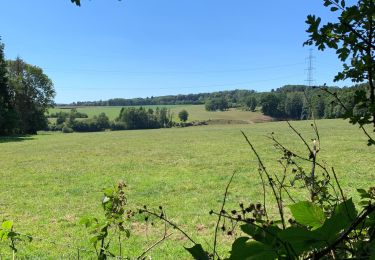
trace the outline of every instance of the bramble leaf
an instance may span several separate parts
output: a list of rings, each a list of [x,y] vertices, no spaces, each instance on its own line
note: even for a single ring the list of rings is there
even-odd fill
[[[322,227],[314,231],[316,231],[322,235],[322,239],[324,239],[328,241],[332,241],[336,239],[340,233],[342,231],[346,229],[351,225],[353,220],[356,218],[357,214],[353,201],[350,199],[344,202],[343,202],[336,207],[335,211],[331,217],[325,221]]]
[[[241,230],[245,233],[249,235],[255,240],[262,243],[272,246],[276,241],[277,233],[281,231],[281,229],[276,226],[272,226],[264,227],[263,229],[254,225],[246,224],[240,226]]]
[[[248,242],[249,238],[247,237],[241,237],[237,239],[236,239],[232,245],[231,255],[230,256],[229,260],[240,260],[244,259],[249,260],[261,259],[266,260],[272,260],[277,258],[277,255],[275,251],[269,246],[264,244],[257,241],[252,241]]]
[[[194,259],[199,260],[208,260],[209,258],[207,252],[206,253],[201,245],[202,244],[195,244],[193,247],[189,248],[185,247],[186,250],[192,255]]]
[[[4,221],[1,226],[2,228],[7,230],[11,230],[13,226],[13,222],[9,220],[5,221]]]
[[[322,209],[316,205],[310,202],[306,201],[303,201],[289,206],[291,210],[293,216],[297,222],[304,225],[309,226],[315,229],[322,226],[326,218]]]
[[[305,228],[301,227],[290,227],[278,233],[279,238],[283,241],[290,245],[293,249],[295,253],[300,254],[311,250],[315,248],[315,249],[326,245],[324,241],[321,239],[321,235],[315,231],[311,231]]]

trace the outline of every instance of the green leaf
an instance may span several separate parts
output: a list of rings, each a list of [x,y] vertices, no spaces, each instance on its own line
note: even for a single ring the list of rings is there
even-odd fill
[[[71,2],[77,4],[75,5],[80,6],[80,0],[71,0]]]
[[[2,226],[2,228],[7,230],[11,230],[13,226],[13,222],[9,220],[5,221],[4,221],[1,226]]]
[[[80,219],[79,224],[84,225],[85,225],[86,228],[91,226],[93,222],[93,218],[91,217],[84,217]]]
[[[266,260],[272,260],[277,258],[277,255],[275,251],[269,246],[264,244],[257,241],[252,241],[248,242],[249,238],[247,237],[241,237],[237,239],[236,239],[232,245],[231,255],[230,256],[229,260],[244,260],[242,259],[251,260],[255,260],[259,259]]]
[[[270,226],[262,228],[258,227],[254,225],[246,224],[240,226],[241,230],[245,233],[249,235],[255,240],[264,244],[266,244],[272,246],[276,241],[277,233],[281,231],[281,229],[276,226]]]
[[[95,235],[93,236],[88,240],[93,244],[96,245],[99,240],[99,237],[97,235]]]
[[[108,197],[112,197],[114,192],[113,188],[107,188],[103,189],[103,191],[104,195]]]
[[[352,199],[350,199],[344,202],[343,202],[336,207],[335,211],[331,217],[325,221],[322,227],[316,230],[320,235],[321,233],[322,238],[330,242],[336,239],[342,231],[350,227],[352,223],[352,221],[356,218],[357,214],[354,203],[353,203]]]
[[[352,200],[352,198],[351,198],[347,200],[338,205],[335,212],[336,212],[339,214],[345,214],[347,218],[347,220],[351,222],[351,221],[355,219],[357,215],[357,210],[356,212],[355,206]]]
[[[365,194],[368,192],[366,190],[362,189],[357,189],[357,193],[358,192],[361,194]]]
[[[332,4],[329,0],[324,0],[324,6],[328,7],[328,6]]]
[[[4,230],[0,230],[0,241],[5,241],[8,237],[8,233],[10,233]]]
[[[193,247],[189,248],[185,247],[186,250],[192,255],[194,259],[199,260],[209,260],[209,258],[207,252],[206,253],[201,245],[202,244],[195,244]]]
[[[289,206],[291,210],[293,216],[297,222],[304,225],[309,226],[315,229],[322,226],[325,220],[325,216],[323,211],[321,208],[314,204],[310,202],[306,201],[303,201]]]
[[[300,254],[307,251],[321,247],[326,245],[324,241],[321,240],[321,234],[315,231],[309,231],[308,229],[301,227],[289,227],[279,233],[278,237],[283,241],[291,245],[296,254]]]

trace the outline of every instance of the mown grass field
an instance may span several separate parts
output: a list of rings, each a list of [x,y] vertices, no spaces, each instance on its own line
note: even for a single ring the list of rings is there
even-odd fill
[[[233,171],[237,172],[228,197],[228,208],[234,207],[239,202],[247,203],[260,201],[262,188],[257,171],[258,164],[241,134],[240,130],[244,131],[257,148],[269,170],[275,172],[280,171],[276,160],[281,156],[264,135],[273,132],[284,143],[298,152],[306,154],[303,146],[284,122],[272,122],[263,124],[221,125],[167,129],[67,134],[46,132],[26,138],[0,139],[0,173],[2,179],[0,193],[0,219],[13,219],[16,230],[58,242],[72,244],[79,247],[91,248],[88,241],[89,235],[83,226],[78,224],[80,218],[89,215],[100,217],[102,213],[100,202],[103,188],[122,180],[126,181],[129,206],[132,210],[145,204],[151,208],[163,205],[170,219],[177,223],[205,247],[212,244],[216,218],[208,214],[210,209],[219,209],[225,187]],[[342,120],[321,120],[317,122],[320,131],[322,149],[318,156],[325,160],[328,166],[334,166],[345,191],[358,199],[355,189],[359,187],[366,188],[374,184],[374,147],[366,147],[366,139],[359,129]],[[159,229],[146,225],[140,217],[133,219],[131,239],[124,244],[126,255],[135,257],[162,235]],[[19,256],[51,259],[77,257],[77,250],[35,239],[31,244],[19,245]],[[190,259],[183,247],[192,245],[176,231],[171,229],[172,235],[170,239],[152,251],[153,259]],[[308,120],[292,123],[309,139],[314,136]],[[0,254],[10,256],[10,250],[4,244],[0,246]],[[293,197],[308,198],[306,192],[294,191]],[[226,246],[219,246],[219,252],[224,255],[230,249]],[[231,238],[220,234],[220,238],[227,246]],[[95,256],[80,252],[82,257],[87,258]]]
[[[213,123],[220,123],[224,124],[229,122],[230,123],[247,123],[269,121],[273,120],[269,117],[265,116],[261,113],[259,111],[257,112],[244,111],[239,109],[231,109],[228,111],[218,111],[214,112],[210,111],[206,111],[204,105],[162,105],[161,107],[166,107],[170,109],[173,114],[174,121],[179,121],[178,114],[182,109],[186,109],[189,113],[189,117],[188,121],[194,121],[213,120]],[[90,117],[97,115],[103,112],[113,121],[119,114],[122,107],[120,106],[103,106],[93,107],[87,106],[89,107],[77,107],[77,111],[85,113]],[[57,107],[57,108],[50,109],[50,113],[54,113],[60,111],[64,111],[69,112],[71,107],[67,108],[61,108]],[[151,108],[155,110],[157,106],[144,106],[147,108]]]

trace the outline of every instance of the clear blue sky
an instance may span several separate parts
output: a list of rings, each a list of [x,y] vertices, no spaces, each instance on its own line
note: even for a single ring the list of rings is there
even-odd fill
[[[263,1],[241,0],[122,0],[82,0],[82,7],[77,7],[68,0],[12,0],[1,2],[0,35],[5,46],[5,51],[7,59],[13,59],[19,56],[29,63],[42,67],[47,75],[53,80],[57,94],[55,100],[58,104],[76,101],[108,99],[118,97],[126,98],[206,92],[235,89],[253,89],[257,91],[266,91],[287,84],[304,84],[307,77],[306,71],[309,48],[301,46],[307,38],[305,19],[308,14],[316,14],[323,17],[323,22],[334,19],[329,10],[323,7],[323,0],[279,0]],[[333,84],[332,79],[341,66],[333,52],[329,51],[323,53],[314,50],[314,77],[316,84]],[[340,86],[351,85],[348,82],[335,84]]]

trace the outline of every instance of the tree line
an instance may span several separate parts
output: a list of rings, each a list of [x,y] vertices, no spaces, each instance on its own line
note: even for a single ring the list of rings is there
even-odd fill
[[[224,111],[233,108],[239,108],[251,111],[259,109],[266,115],[279,119],[291,119],[295,120],[306,119],[311,119],[313,114],[317,118],[341,118],[345,116],[345,110],[336,102],[334,97],[313,87],[309,87],[304,85],[287,85],[268,92],[257,92],[253,90],[246,90],[240,89],[207,93],[203,93],[183,95],[174,95],[155,97],[124,99],[122,98],[110,99],[106,101],[99,101],[75,102],[68,105],[77,106],[136,106],[159,105],[176,105],[187,104],[191,105],[204,104],[207,111]],[[363,108],[354,107],[355,91],[360,90],[366,91],[366,84],[353,85],[355,86],[341,88],[335,87],[326,87],[329,91],[336,93],[349,109],[354,110],[354,114],[363,112]]]
[[[70,113],[64,112],[58,112],[51,115],[50,118],[56,118],[55,122],[49,124],[45,130],[54,131],[61,131],[65,133],[78,132],[94,132],[108,130],[124,130],[147,129],[167,128],[172,127],[174,123],[172,120],[172,114],[169,109],[162,107],[158,107],[154,110],[150,108],[147,109],[143,107],[123,107],[120,112],[118,117],[113,121],[108,118],[105,113],[102,113],[89,119],[86,114],[78,112],[76,109],[71,109]],[[180,118],[181,121],[186,121],[188,117],[187,111],[182,110]]]
[[[252,99],[256,100],[257,106],[261,107],[261,111],[266,115],[279,119],[288,119],[299,120],[315,118],[317,119],[326,118],[342,118],[347,116],[348,110],[355,115],[361,115],[366,113],[366,108],[360,107],[356,102],[357,93],[361,93],[366,92],[367,84],[359,84],[351,87],[337,88],[339,87],[323,87],[328,91],[321,91],[321,87],[310,87],[302,85],[288,85],[270,92],[264,93],[259,93],[249,96],[246,100],[248,101]],[[246,106],[253,104],[253,102],[248,102]],[[341,105],[337,100],[338,97],[341,103]],[[333,95],[329,94],[329,92],[335,94]],[[343,104],[346,109],[343,108]]]
[[[242,97],[243,96],[255,92],[252,90],[243,90],[235,89],[237,90],[222,91],[207,93],[171,95],[154,97],[154,96],[143,98],[134,98],[130,99],[120,98],[116,98],[107,100],[91,101],[80,101],[71,103],[66,105],[73,106],[139,106],[162,105],[176,105],[191,104],[189,105],[205,104],[207,100],[212,99],[223,97],[229,102],[229,107],[237,107]]]

